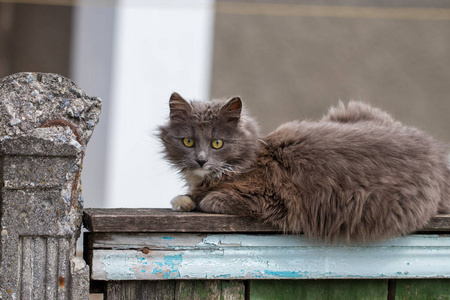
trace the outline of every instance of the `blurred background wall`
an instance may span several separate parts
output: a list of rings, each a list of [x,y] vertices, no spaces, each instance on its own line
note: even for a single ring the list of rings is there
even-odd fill
[[[301,118],[317,118],[323,115],[329,106],[339,101],[360,100],[382,107],[406,123],[418,126],[446,141],[450,141],[449,121],[450,101],[450,1],[406,1],[402,0],[380,1],[348,0],[292,1],[218,1],[216,7],[216,25],[214,42],[212,96],[219,97],[232,93],[242,95],[260,121],[266,134],[283,121]]]
[[[0,0],[0,77],[22,71],[54,72],[70,77],[88,94],[102,98],[104,103],[101,120],[88,147],[83,170],[83,192],[87,207],[168,207],[170,199],[184,190],[182,184],[159,155],[160,145],[151,135],[152,131],[168,117],[167,101],[172,91],[178,91],[188,99],[224,98],[240,94],[266,134],[289,119],[320,118],[337,101],[361,100],[383,108],[405,123],[419,127],[445,142],[450,143],[450,2],[441,0],[376,0],[280,0],[200,0],[192,1],[174,0],[62,1],[42,0],[32,4]]]

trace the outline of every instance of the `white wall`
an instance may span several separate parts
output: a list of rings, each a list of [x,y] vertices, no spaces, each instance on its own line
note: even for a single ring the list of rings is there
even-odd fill
[[[104,100],[104,112],[108,114],[100,121],[106,128],[103,132],[95,133],[88,147],[83,174],[83,192],[87,207],[91,206],[91,191],[97,189],[102,180],[102,203],[104,207],[169,207],[171,198],[183,192],[183,185],[174,171],[170,170],[167,162],[162,159],[160,144],[152,135],[157,126],[165,122],[168,115],[168,102],[171,92],[177,91],[187,98],[209,99],[210,77],[212,58],[214,15],[214,0],[169,0],[163,1],[139,0],[120,0],[114,6],[111,46],[110,74],[97,74],[101,76],[110,76],[108,92],[96,95]],[[95,14],[85,14],[87,19],[78,18],[76,26],[81,31],[75,41],[93,40],[92,44],[80,47],[93,47],[101,37],[98,30],[94,28],[84,28],[88,22],[95,23]],[[90,61],[90,65],[76,69],[73,78],[80,86],[88,92],[83,83],[84,78],[90,78],[88,85],[103,81],[96,76],[92,79],[92,72],[97,69],[95,61]],[[93,166],[104,169],[104,179],[91,177],[97,171],[88,169]],[[109,9],[106,7],[96,7],[82,6],[79,10]],[[95,144],[95,139],[101,140],[105,140],[101,145]],[[74,61],[80,65],[82,56],[78,50],[80,59]],[[104,165],[95,163],[104,158]],[[75,43],[74,49],[80,46]]]
[[[111,104],[110,98],[111,92],[111,78],[114,28],[116,9],[111,5],[98,5],[94,6],[85,4],[78,7],[74,10],[73,38],[71,60],[71,77],[88,95],[102,97],[103,103],[101,118],[88,145],[84,160],[82,176],[83,186],[83,195],[86,207],[103,207],[105,200],[105,190],[106,142],[109,135],[108,124],[109,109]],[[81,3],[89,3],[87,0]]]

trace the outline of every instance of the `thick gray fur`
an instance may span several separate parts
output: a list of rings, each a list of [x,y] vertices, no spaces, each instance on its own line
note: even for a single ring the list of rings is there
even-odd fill
[[[346,106],[341,103],[319,121],[296,121],[284,124],[264,138],[259,137],[256,122],[243,110],[241,100],[237,97],[227,101],[198,102],[185,100],[175,92],[170,99],[171,114],[169,122],[160,128],[160,138],[165,148],[166,157],[186,179],[190,190],[189,195],[179,196],[172,201],[174,209],[183,210],[195,209],[207,212],[236,214],[256,217],[274,225],[287,232],[300,233],[330,241],[338,239],[351,240],[379,240],[407,234],[420,229],[436,214],[450,211],[450,176],[447,147],[418,129],[406,126],[395,120],[387,113],[363,103],[351,102]],[[223,139],[223,148],[213,149],[210,142],[215,139]],[[195,147],[183,146],[183,138],[195,139]],[[202,167],[197,163],[200,153],[206,162]]]

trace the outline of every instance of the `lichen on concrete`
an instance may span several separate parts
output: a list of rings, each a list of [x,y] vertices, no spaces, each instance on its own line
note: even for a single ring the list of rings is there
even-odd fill
[[[70,80],[59,75],[38,73],[19,73],[0,79],[0,185],[1,189],[0,204],[1,232],[0,255],[0,299],[87,299],[89,288],[89,268],[75,257],[75,245],[80,233],[82,208],[81,182],[80,177],[83,159],[87,144],[99,119],[101,104],[100,98],[88,96]]]

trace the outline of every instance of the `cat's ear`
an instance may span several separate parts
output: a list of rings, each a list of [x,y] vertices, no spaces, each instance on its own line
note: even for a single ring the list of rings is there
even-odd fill
[[[180,95],[178,93],[174,92],[171,96],[169,101],[170,113],[170,119],[173,120],[183,120],[187,118],[192,109],[192,108],[188,102]]]
[[[235,97],[229,100],[228,100],[226,104],[222,106],[221,111],[222,116],[229,122],[237,122],[240,118],[242,110],[242,101],[239,97]]]

